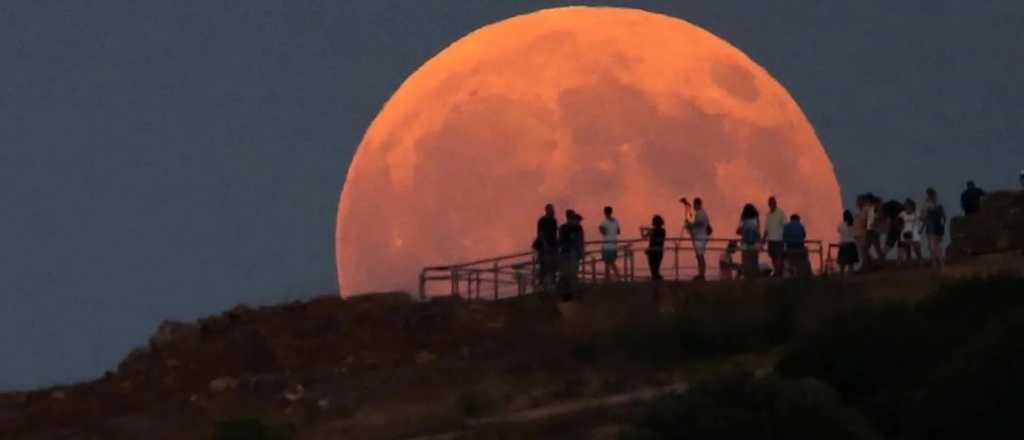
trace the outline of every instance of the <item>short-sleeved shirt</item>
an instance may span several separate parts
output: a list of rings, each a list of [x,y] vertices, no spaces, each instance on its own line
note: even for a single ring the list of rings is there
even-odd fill
[[[602,249],[607,250],[612,250],[616,249],[618,236],[620,231],[620,227],[618,221],[613,218],[607,218],[600,224],[604,231],[602,238],[603,242]]]
[[[704,209],[700,209],[695,212],[690,231],[691,236],[696,239],[704,239],[708,237],[708,227],[710,223],[708,215]]]
[[[804,227],[801,223],[792,221],[785,225],[783,234],[785,245],[787,249],[801,249],[805,248],[806,232]]]
[[[783,241],[783,230],[786,223],[786,217],[784,212],[779,207],[777,209],[767,214],[765,219],[766,235],[766,239],[769,241]]]

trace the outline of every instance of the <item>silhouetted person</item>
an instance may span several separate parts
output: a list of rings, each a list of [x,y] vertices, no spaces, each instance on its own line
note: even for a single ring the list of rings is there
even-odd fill
[[[884,262],[886,254],[882,246],[882,236],[888,229],[888,220],[883,212],[881,198],[869,193],[867,197],[868,204],[867,247],[867,253],[870,254],[872,250],[876,254],[871,256],[871,261]]]
[[[974,181],[968,181],[966,184],[966,188],[961,195],[961,206],[965,215],[971,215],[977,213],[980,208],[982,199],[986,192],[980,188],[976,187]]]
[[[923,208],[924,212],[923,218],[924,222],[924,228],[928,239],[929,249],[934,266],[941,271],[944,267],[944,254],[941,245],[945,233],[946,219],[946,214],[943,206],[938,200],[936,191],[932,188],[926,189],[926,200]]]
[[[784,211],[779,209],[776,198],[773,196],[768,199],[769,212],[766,215],[763,239],[767,244],[767,250],[772,263],[773,275],[781,277],[783,273],[785,260],[784,253],[783,230],[786,223],[786,217]]]
[[[558,237],[560,257],[559,288],[563,301],[571,300],[578,287],[578,272],[584,246],[584,233],[581,222],[584,218],[571,209],[566,211],[566,223],[560,226],[558,232]]]
[[[663,279],[660,269],[664,253],[664,244],[666,236],[663,218],[659,215],[655,215],[652,219],[651,228],[641,228],[641,237],[649,240],[649,245],[645,252],[647,256],[652,280],[659,281]]]
[[[903,227],[900,215],[904,210],[904,205],[896,200],[890,200],[883,204],[881,210],[886,220],[885,245],[883,255],[888,255],[892,249],[896,249],[900,242],[900,238]]]
[[[620,273],[616,263],[617,257],[618,237],[621,233],[621,229],[618,221],[613,216],[613,208],[607,205],[604,209],[605,218],[599,227],[599,231],[602,235],[602,257],[605,267],[605,276],[606,280],[612,280],[612,272],[614,274],[615,279],[620,279]]]
[[[806,247],[806,231],[798,214],[794,214],[790,217],[790,221],[784,226],[783,237],[788,268],[791,273],[798,277],[810,276],[810,269],[809,258]]]
[[[1019,174],[1019,181],[1022,188],[1023,190],[1024,188],[1024,169],[1022,169]]]
[[[706,272],[706,264],[705,253],[711,232],[710,221],[707,213],[703,208],[702,198],[696,197],[693,202],[693,207],[694,211],[692,221],[688,218],[685,223],[685,227],[691,237],[697,263],[698,267],[698,272],[694,279],[696,281],[701,281],[705,280]],[[682,198],[683,203],[689,206],[685,198]]]
[[[843,211],[843,220],[839,225],[837,229],[839,236],[839,247],[837,261],[841,275],[845,275],[849,271],[853,269],[859,261],[858,246],[854,236],[854,215],[848,210]]]
[[[760,244],[760,229],[759,214],[757,210],[753,205],[748,203],[743,207],[737,232],[740,237],[740,243],[742,267],[742,271],[744,279],[756,279],[759,275],[759,267],[758,256]]]
[[[868,250],[867,239],[869,208],[869,197],[866,193],[858,196],[856,201],[857,209],[852,229],[853,237],[855,241],[860,265],[857,271],[862,271],[866,270],[872,266],[871,256]]]
[[[552,204],[545,205],[545,213],[537,222],[537,232],[533,247],[538,252],[539,267],[538,276],[539,282],[544,290],[548,291],[554,286],[555,280],[555,276],[558,270],[558,232],[559,226],[555,214],[555,210]]]
[[[736,240],[730,240],[724,252],[721,253],[719,260],[719,272],[721,280],[730,280],[740,275],[739,273],[740,265],[734,261],[734,256],[738,250],[738,246]]]
[[[900,260],[907,263],[915,261],[915,256],[917,261],[922,261],[921,241],[923,226],[917,208],[916,202],[909,198],[904,201],[904,210],[900,215],[902,227],[900,246]]]

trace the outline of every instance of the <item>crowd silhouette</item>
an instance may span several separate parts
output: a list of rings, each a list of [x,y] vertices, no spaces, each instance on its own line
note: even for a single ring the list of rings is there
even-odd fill
[[[905,264],[926,264],[940,270],[944,267],[945,257],[942,242],[946,233],[947,213],[934,188],[927,188],[920,206],[913,198],[884,200],[871,192],[857,195],[855,211],[843,210],[836,230],[838,251],[835,261],[841,275],[877,269],[895,251],[895,261]],[[760,212],[753,203],[747,203],[741,209],[734,239],[729,241],[719,258],[719,279],[771,277],[805,277],[812,273],[807,244],[806,229],[799,214],[786,215],[775,195],[767,198],[767,210],[762,221]],[[537,285],[544,291],[557,290],[566,301],[579,291],[579,270],[586,244],[582,215],[572,209],[565,210],[565,222],[559,226],[553,205],[548,204],[539,220],[533,245],[538,265]],[[694,281],[705,281],[707,276],[706,250],[713,233],[710,217],[701,198],[694,198],[692,203],[685,196],[678,201],[684,206],[683,231],[691,241],[697,265]],[[612,206],[605,206],[603,219],[597,229],[601,237],[601,260],[604,264],[605,279],[610,281],[622,280],[622,274],[618,262],[622,229]],[[664,280],[661,270],[667,236],[664,217],[654,213],[649,226],[640,227],[641,238],[647,241],[645,252],[651,280]],[[966,216],[979,212],[985,192],[970,180],[961,196],[961,207]],[[760,253],[767,253],[770,264],[761,264]],[[923,246],[928,249],[928,260],[923,255]],[[1024,170],[1020,176],[1024,186]]]

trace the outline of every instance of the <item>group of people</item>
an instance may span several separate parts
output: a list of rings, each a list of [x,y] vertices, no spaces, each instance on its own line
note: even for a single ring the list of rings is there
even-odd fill
[[[925,262],[922,253],[922,241],[927,246],[929,253],[929,262],[934,268],[943,269],[945,262],[945,253],[942,247],[942,242],[946,232],[947,214],[934,188],[927,188],[924,202],[920,209],[915,199],[907,198],[902,202],[891,200],[883,202],[881,198],[871,193],[861,194],[856,198],[857,210],[856,215],[848,210],[843,213],[843,221],[838,227],[840,246],[837,260],[841,273],[868,270],[878,266],[895,248],[898,261],[904,263]],[[968,181],[961,195],[961,207],[965,215],[974,215],[979,211],[985,192],[972,181]]]
[[[724,278],[739,276],[750,278],[759,276],[762,272],[757,258],[762,248],[767,248],[772,264],[769,275],[782,277],[788,264],[791,274],[810,274],[810,267],[805,243],[806,233],[799,215],[785,216],[774,196],[768,200],[769,211],[763,233],[758,212],[752,203],[744,206],[736,233],[740,239],[731,241],[722,255],[719,266]],[[585,253],[585,234],[582,224],[583,216],[569,208],[565,213],[565,223],[559,225],[553,205],[547,204],[544,215],[537,221],[537,233],[533,245],[539,265],[537,283],[546,292],[556,287],[565,299],[570,299],[578,289],[578,274],[580,263]],[[706,280],[707,264],[705,256],[709,240],[713,231],[709,215],[704,208],[701,198],[695,198],[692,203],[685,197],[679,200],[685,208],[684,231],[691,239],[697,265],[696,281]],[[601,238],[601,256],[605,269],[605,279],[612,280],[621,278],[618,265],[619,241],[621,226],[614,216],[614,209],[608,205],[604,209],[604,218],[598,227]],[[640,228],[642,238],[648,241],[646,255],[652,280],[662,280],[661,267],[665,251],[666,232],[664,218],[657,214],[652,217],[651,224]],[[742,253],[742,263],[733,263],[733,256],[738,249]]]
[[[841,273],[873,269],[895,249],[900,262],[923,262],[922,241],[927,245],[931,264],[940,270],[944,264],[942,242],[946,228],[946,212],[934,188],[927,188],[921,208],[913,198],[885,201],[871,193],[860,194],[856,200],[856,213],[846,210],[838,227],[839,249],[837,261]],[[736,231],[737,239],[729,241],[718,262],[722,279],[759,277],[808,276],[811,272],[806,243],[806,231],[798,214],[787,216],[773,195],[768,201],[763,224],[758,209],[748,202],[742,209]],[[539,263],[538,282],[545,291],[556,287],[567,300],[578,288],[578,270],[585,251],[585,235],[580,214],[571,209],[566,211],[564,224],[558,225],[553,204],[547,204],[544,215],[537,221],[537,234],[533,244]],[[712,230],[710,218],[699,197],[690,202],[686,197],[679,199],[685,208],[683,231],[690,237],[697,262],[695,281],[705,281],[707,265],[705,255]],[[621,227],[611,206],[606,206],[598,231],[601,235],[601,255],[605,268],[605,278],[612,281],[621,277],[617,262]],[[641,237],[648,241],[646,254],[652,280],[662,280],[661,267],[665,251],[666,232],[664,217],[655,214],[649,226],[641,227]],[[961,206],[966,216],[979,212],[985,192],[969,180],[961,197]],[[758,256],[765,250],[771,261],[770,266],[762,267]],[[739,263],[734,260],[737,251],[741,255]]]

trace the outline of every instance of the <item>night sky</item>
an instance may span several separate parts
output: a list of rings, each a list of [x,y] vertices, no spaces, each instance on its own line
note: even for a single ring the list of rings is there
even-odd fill
[[[271,304],[337,292],[333,236],[338,197],[353,152],[376,112],[411,72],[450,43],[481,26],[524,12],[581,2],[501,1],[280,1],[62,2],[10,0],[0,3],[0,274],[0,389],[24,388],[94,377],[111,368],[131,349],[142,345],[163,319],[190,320],[244,303]],[[721,1],[597,2],[593,4],[633,6],[682,18],[724,38],[766,68],[801,105],[831,157],[848,203],[858,192],[873,191],[889,197],[920,196],[926,186],[936,186],[950,211],[959,212],[955,198],[967,178],[989,189],[1016,186],[1017,171],[1024,167],[1024,106],[1024,4],[1019,1],[900,1],[882,0],[758,2]]]

